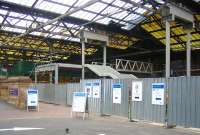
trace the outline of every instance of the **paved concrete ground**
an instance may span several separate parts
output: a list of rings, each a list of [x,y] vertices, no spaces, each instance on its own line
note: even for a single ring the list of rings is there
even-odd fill
[[[0,120],[5,119],[10,119],[27,118],[38,118],[42,117],[42,118],[46,117],[50,118],[55,117],[69,117],[70,109],[69,107],[65,107],[63,106],[50,104],[42,103],[40,102],[39,106],[40,106],[39,112],[32,111],[30,112],[25,111],[27,110],[22,110],[18,109],[11,105],[1,100],[0,101]]]
[[[74,119],[67,117],[66,113],[69,116],[69,109],[66,109],[66,107],[52,105],[46,104],[42,104],[43,108],[48,108],[51,110],[43,110],[43,112],[37,113],[28,113],[24,111],[20,111],[6,104],[0,102],[0,135],[67,135],[64,129],[69,128],[69,135],[98,135],[102,134],[109,135],[198,135],[198,133],[192,131],[187,129],[166,129],[161,126],[157,126],[144,123],[134,122],[129,122],[125,119],[118,117],[113,118],[109,117],[100,118],[83,120],[79,118]],[[39,130],[15,131],[2,131],[2,129],[11,129],[14,127],[19,127],[40,128],[44,128]],[[19,118],[14,118],[16,112],[18,117]],[[7,115],[12,116],[13,117],[8,118]],[[8,110],[4,110],[2,109],[8,108]],[[43,114],[48,113],[47,116]],[[5,113],[4,111],[8,112],[8,114]],[[58,110],[61,109],[61,112]],[[52,115],[52,117],[48,116]]]

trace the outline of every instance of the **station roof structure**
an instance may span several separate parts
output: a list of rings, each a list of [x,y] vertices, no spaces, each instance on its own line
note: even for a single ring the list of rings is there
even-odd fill
[[[141,23],[141,27],[143,28],[154,37],[158,40],[164,45],[165,45],[165,27],[163,23],[161,23],[161,17],[159,14],[155,14],[151,16],[146,20]],[[171,36],[170,41],[171,49],[174,51],[184,51],[186,48],[186,43],[188,39],[187,34],[182,25],[177,22],[171,22]],[[191,44],[192,49],[200,49],[200,29],[196,28],[193,28],[191,32],[192,38],[191,43],[192,41],[192,46]],[[198,15],[194,15],[196,22],[200,22],[200,14]]]
[[[160,6],[164,4],[164,0],[98,0],[94,1],[86,0],[0,0],[0,61],[14,61],[22,59],[29,60],[36,62],[47,62],[51,59],[55,60],[65,60],[74,55],[80,55],[81,51],[79,34],[81,30],[91,31],[109,35],[109,47],[121,49],[125,49],[136,44],[139,39],[135,37],[131,34],[131,30],[135,28],[135,26],[139,25],[158,40],[163,43],[165,42],[164,37],[165,35],[163,26],[154,20],[156,16],[159,20],[160,16],[155,14],[155,11],[160,8]],[[181,50],[182,46],[185,42],[185,34],[181,29],[177,23],[172,30],[175,34],[171,38],[174,50]],[[194,30],[192,34],[194,42],[192,40],[193,48],[199,49],[200,45],[199,46],[200,39],[199,30]],[[86,55],[91,55],[97,52],[99,48],[94,45],[88,45],[86,48]],[[68,15],[59,20],[38,29],[35,28],[49,22],[51,20],[67,13]],[[35,30],[25,35],[30,29],[35,29]],[[199,20],[199,15],[195,15],[198,22]]]

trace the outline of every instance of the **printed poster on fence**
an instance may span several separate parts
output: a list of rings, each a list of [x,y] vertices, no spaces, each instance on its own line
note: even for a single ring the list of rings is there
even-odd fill
[[[92,83],[85,83],[85,91],[88,95],[88,97],[92,97]]]
[[[100,82],[94,82],[93,85],[92,89],[93,93],[93,98],[100,98],[101,85]]]
[[[75,92],[74,91],[73,96],[72,111],[75,112],[85,112],[86,107],[87,93],[85,92]]]
[[[142,100],[143,96],[142,98],[143,94],[142,85],[142,81],[133,81],[132,84],[132,101],[142,101]]]
[[[120,104],[121,104],[121,91],[122,87],[121,84],[113,84],[113,103]]]
[[[157,105],[164,105],[164,83],[152,83],[152,104]]]
[[[19,88],[10,88],[9,91],[9,96],[18,96],[18,92],[19,94],[18,89]]]
[[[33,88],[29,88],[27,91],[27,106],[38,106],[38,90]]]

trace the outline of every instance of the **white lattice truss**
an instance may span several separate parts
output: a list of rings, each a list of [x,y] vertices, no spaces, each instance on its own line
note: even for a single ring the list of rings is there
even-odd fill
[[[116,59],[116,65],[115,69],[118,71],[131,72],[146,73],[152,73],[153,64],[152,63],[144,62],[136,61],[128,60],[120,59]]]
[[[153,68],[153,64],[148,62],[135,61],[129,60],[120,59],[116,59],[116,60],[115,64],[109,64],[107,63],[106,65],[111,67],[117,70],[117,71],[128,72],[143,73],[152,73]],[[96,62],[92,62],[92,64],[99,65],[103,65],[103,63]]]

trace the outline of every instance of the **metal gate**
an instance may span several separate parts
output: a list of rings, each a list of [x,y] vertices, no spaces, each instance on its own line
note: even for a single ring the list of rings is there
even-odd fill
[[[131,85],[130,85],[131,80],[122,80],[104,79],[102,85],[104,94],[103,99],[103,114],[117,115],[121,116],[128,117],[128,110],[129,104],[128,100],[129,96],[129,90],[131,89]],[[119,104],[113,103],[113,84],[121,84],[121,104]]]
[[[149,121],[161,123],[164,123],[165,121],[165,110],[166,106],[164,105],[153,105],[152,102],[152,83],[165,83],[165,79],[163,78],[144,78],[146,79],[142,79],[143,89],[143,97],[142,101],[132,101],[131,114],[131,118],[133,119]]]

